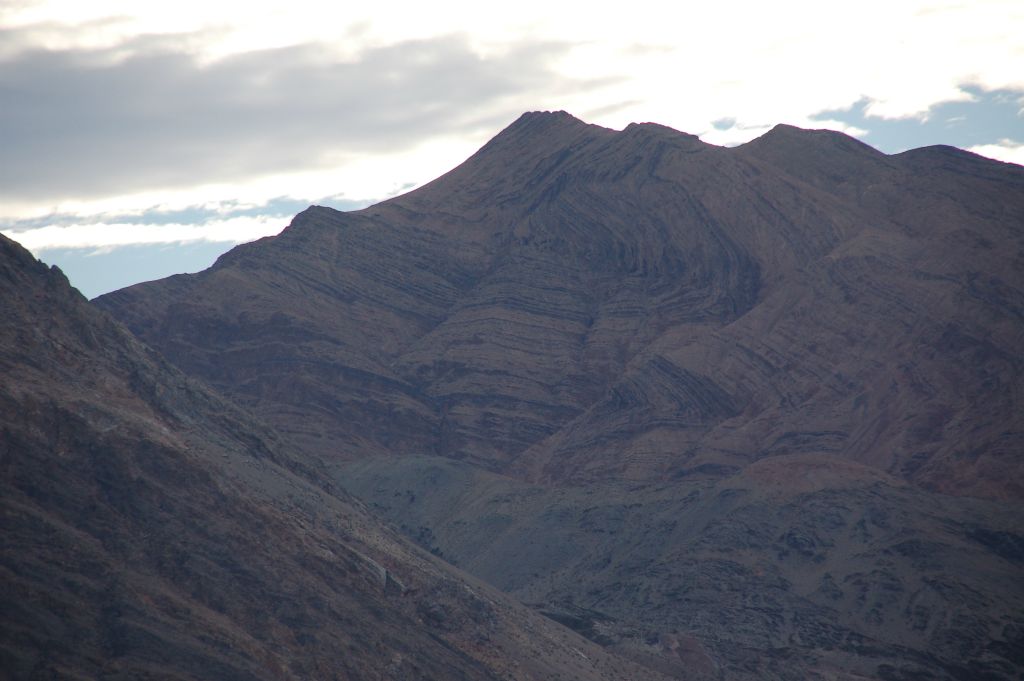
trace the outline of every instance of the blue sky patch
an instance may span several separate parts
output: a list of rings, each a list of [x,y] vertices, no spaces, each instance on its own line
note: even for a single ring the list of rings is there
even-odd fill
[[[830,120],[839,121],[867,131],[860,139],[885,153],[897,153],[910,149],[939,144],[943,144],[966,148],[983,144],[994,144],[1006,139],[1024,143],[1024,90],[1003,89],[988,91],[976,86],[963,86],[963,90],[972,96],[972,101],[945,102],[932,106],[923,120],[916,118],[887,119],[866,114],[870,100],[863,99],[847,109],[821,111],[811,117],[816,120]]]

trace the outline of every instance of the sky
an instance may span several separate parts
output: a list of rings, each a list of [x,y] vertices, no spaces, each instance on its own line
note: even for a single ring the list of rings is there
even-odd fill
[[[657,122],[728,147],[752,140],[778,123],[844,131],[890,154],[929,144],[951,144],[1003,161],[1024,164],[1024,4],[1019,0],[808,2],[649,2],[638,0],[616,5],[575,2],[396,2],[352,3],[104,0],[0,0],[0,230],[46,262],[59,265],[87,298],[143,280],[205,268],[233,245],[280,232],[294,214],[312,203],[353,210],[415,188],[457,165],[526,110],[565,110],[586,121],[619,130],[631,122]]]

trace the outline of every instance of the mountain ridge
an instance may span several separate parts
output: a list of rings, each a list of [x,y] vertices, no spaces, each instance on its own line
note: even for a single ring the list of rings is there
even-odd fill
[[[1024,394],[1024,168],[937,148],[886,156],[841,133],[780,128],[735,149],[716,147],[658,125],[637,125],[615,132],[551,113],[524,115],[459,167],[415,191],[350,214],[317,207],[301,213],[280,236],[235,249],[210,270],[182,279],[138,285],[95,301],[176,364],[254,411],[338,484],[369,503],[413,539],[624,657],[677,677],[714,678],[1012,678],[1024,663],[1020,547]]]
[[[659,129],[649,147],[630,143],[628,131],[616,133],[582,123],[567,114],[525,114],[459,168],[409,194],[344,216],[322,208],[302,213],[279,237],[236,249],[212,270],[221,276],[253,282],[253,273],[228,275],[229,263],[249,262],[257,251],[293,248],[327,280],[337,276],[330,258],[342,258],[360,279],[323,286],[307,273],[290,268],[291,295],[305,295],[294,283],[304,281],[326,305],[384,306],[395,319],[373,321],[360,333],[336,325],[366,313],[354,309],[317,331],[335,339],[348,333],[355,348],[377,347],[367,356],[336,348],[353,370],[370,372],[405,385],[404,413],[423,422],[416,439],[426,451],[447,447],[438,440],[438,395],[416,387],[418,369],[397,358],[411,352],[419,339],[435,338],[458,317],[473,317],[473,296],[495,296],[499,317],[517,306],[523,290],[563,301],[549,311],[537,307],[534,323],[563,328],[558,343],[589,344],[596,313],[624,296],[648,302],[627,304],[641,315],[621,358],[612,362],[607,348],[592,372],[585,350],[576,380],[581,394],[565,403],[555,397],[566,388],[542,384],[539,392],[523,384],[514,400],[558,411],[558,401],[577,415],[610,385],[582,377],[621,371],[634,351],[655,338],[665,324],[699,324],[733,322],[768,299],[801,300],[802,278],[816,276],[842,306],[855,302],[843,289],[845,279],[901,259],[901,265],[874,276],[880,280],[906,266],[920,267],[922,254],[912,254],[910,242],[923,236],[911,212],[893,207],[892,194],[904,194],[917,182],[893,160],[839,133],[799,132],[787,126],[734,150],[701,145],[699,161],[688,161],[675,136]],[[834,170],[847,159],[810,153],[811,163],[787,161],[792,140],[839,140],[854,151],[851,180]],[[406,276],[424,274],[412,290],[399,279],[385,279],[373,263],[399,256]],[[614,216],[624,208],[643,216],[645,196],[664,209],[653,222],[629,224]],[[799,182],[765,185],[764,154],[773,165]],[[154,286],[144,285],[99,298],[104,307]],[[929,264],[913,276],[962,279],[973,274],[932,272]],[[951,195],[943,195],[944,211],[964,213]],[[987,288],[998,290],[1011,271],[1004,267]],[[523,134],[535,141],[527,158],[520,148]],[[517,277],[532,269],[527,278],[501,283],[504,270]],[[1019,206],[999,219],[1012,222],[1023,214]],[[506,445],[523,452],[528,442],[514,438]],[[1005,295],[987,291],[981,296],[1000,304]],[[812,231],[798,225],[794,214],[816,225]],[[316,326],[327,320],[313,314],[303,324]],[[1002,179],[1014,186],[1022,181],[1019,172]],[[335,243],[327,260],[315,251]],[[339,248],[360,251],[359,263]],[[688,225],[686,232],[671,231],[673,222]],[[773,291],[773,286],[788,281],[788,292]],[[466,195],[465,184],[473,180],[478,188]],[[605,186],[596,194],[580,186]],[[460,298],[468,301],[460,313],[455,306]],[[269,254],[256,258],[267,268]],[[886,304],[907,312],[892,298]],[[548,277],[552,287],[536,287]],[[515,162],[502,161],[515,150]],[[661,295],[660,309],[649,307]],[[266,304],[284,309],[285,301]]]

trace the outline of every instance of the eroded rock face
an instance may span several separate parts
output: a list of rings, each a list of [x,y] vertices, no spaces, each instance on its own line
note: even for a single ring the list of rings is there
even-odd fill
[[[583,123],[563,113],[525,114],[457,169],[414,192],[351,214],[314,207],[300,214],[280,236],[238,247],[205,272],[131,287],[96,301],[176,364],[256,411],[334,480],[372,503],[425,547],[525,600],[616,653],[672,675],[700,678],[1014,678],[1020,671],[1024,576],[1019,559],[1024,437],[1021,344],[1024,320],[1024,169],[940,146],[887,156],[842,134],[781,126],[748,145],[726,150],[656,124],[631,125],[620,133]],[[442,628],[449,615],[443,603],[418,612]]]
[[[630,665],[420,551],[381,524],[319,469],[250,415],[177,370],[71,288],[59,270],[47,268],[14,243],[0,235],[0,499],[3,545],[0,555],[0,667],[9,678],[340,679],[454,679],[659,677],[653,672]]]
[[[736,150],[719,148],[661,126],[642,124],[616,132],[583,123],[565,114],[526,114],[456,170],[417,191],[353,214],[312,207],[279,236],[236,248],[206,272],[130,287],[97,300],[186,371],[202,377],[253,409],[308,451],[332,461],[380,454],[429,453],[461,459],[523,478],[559,482],[627,478],[641,480],[735,470],[760,457],[826,451],[945,493],[1020,499],[1022,428],[1020,413],[1024,188],[1023,169],[940,147],[886,156],[842,134],[781,127]]]

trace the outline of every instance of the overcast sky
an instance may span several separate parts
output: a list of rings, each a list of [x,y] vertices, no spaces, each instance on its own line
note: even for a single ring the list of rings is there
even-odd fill
[[[589,122],[618,129],[633,121],[656,121],[726,146],[749,141],[779,122],[844,130],[889,153],[927,144],[950,143],[1007,161],[1024,161],[1024,1],[941,2],[630,2],[617,5],[523,1],[510,4],[435,2],[320,3],[306,1],[243,3],[221,1],[1,0],[0,16],[0,230],[31,248],[43,260],[60,264],[87,296],[143,279],[204,267],[231,244],[278,232],[293,214],[312,202],[350,210],[418,186],[458,164],[525,110],[565,110]]]

